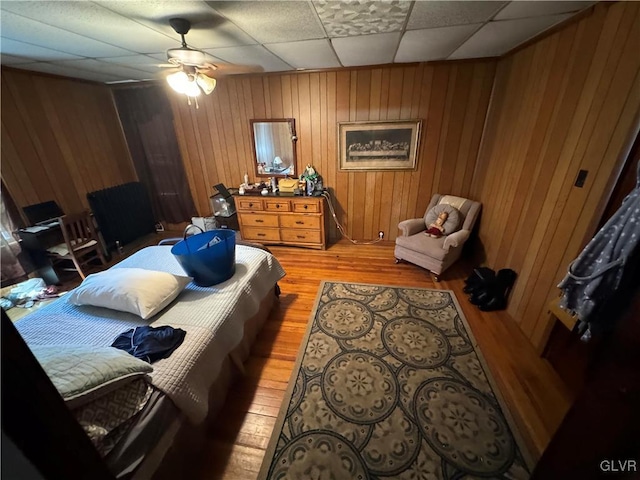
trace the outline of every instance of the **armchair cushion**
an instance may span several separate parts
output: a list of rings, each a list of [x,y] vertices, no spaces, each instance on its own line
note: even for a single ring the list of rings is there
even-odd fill
[[[448,204],[439,204],[429,209],[424,218],[424,221],[427,228],[437,220],[440,214],[445,213],[448,215],[446,220],[442,226],[444,229],[443,235],[448,235],[457,231],[460,229],[461,219],[461,214],[456,208]]]
[[[413,235],[422,231],[426,230],[425,220],[421,218],[419,219],[411,219],[405,220],[399,223],[398,227],[401,231],[403,237],[407,237]]]
[[[446,237],[435,238],[422,234],[403,237],[397,237],[396,241],[396,245],[400,246],[405,248],[441,261],[444,259],[448,252],[443,247]]]

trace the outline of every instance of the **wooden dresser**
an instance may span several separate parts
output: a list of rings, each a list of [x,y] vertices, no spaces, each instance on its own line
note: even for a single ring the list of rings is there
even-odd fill
[[[282,196],[271,194],[267,196],[239,195],[234,197],[239,220],[241,235],[243,239],[268,244],[276,244],[300,246],[319,249],[326,249],[327,241],[327,218],[324,197]]]

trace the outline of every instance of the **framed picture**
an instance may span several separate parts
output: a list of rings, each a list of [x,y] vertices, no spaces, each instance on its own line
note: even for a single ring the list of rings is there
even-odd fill
[[[415,168],[421,125],[421,120],[406,120],[402,121],[356,122],[342,122],[338,124],[339,134],[340,170],[362,171],[381,170],[410,170]]]

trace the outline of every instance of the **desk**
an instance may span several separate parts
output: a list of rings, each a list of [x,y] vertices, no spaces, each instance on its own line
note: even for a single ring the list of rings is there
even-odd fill
[[[21,241],[21,248],[27,252],[39,276],[44,280],[47,285],[59,284],[60,281],[52,266],[51,260],[46,250],[65,241],[58,221],[49,224],[41,229],[37,227],[29,227],[16,231]]]

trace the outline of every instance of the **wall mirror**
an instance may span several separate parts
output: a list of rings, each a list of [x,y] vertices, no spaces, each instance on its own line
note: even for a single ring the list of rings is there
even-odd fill
[[[295,121],[292,117],[284,119],[258,119],[250,120],[251,126],[254,157],[256,168],[256,176],[261,177],[274,177],[295,176],[296,154],[296,143]]]

